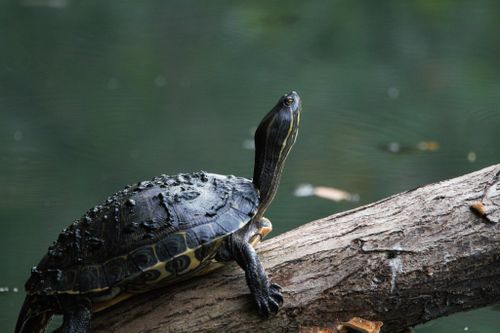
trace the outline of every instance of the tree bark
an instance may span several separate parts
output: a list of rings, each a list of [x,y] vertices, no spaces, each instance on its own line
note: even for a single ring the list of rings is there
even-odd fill
[[[136,296],[106,311],[95,315],[93,321],[94,331],[102,332],[295,332],[304,326],[326,326],[355,316],[384,322],[382,332],[398,332],[406,328],[452,313],[485,306],[500,301],[500,223],[496,223],[500,209],[500,164],[464,176],[407,191],[365,206],[314,221],[257,245],[257,251],[272,281],[280,284],[283,288],[285,302],[278,315],[266,320],[258,318],[246,285],[243,271],[232,263],[209,275],[187,281],[176,286]]]

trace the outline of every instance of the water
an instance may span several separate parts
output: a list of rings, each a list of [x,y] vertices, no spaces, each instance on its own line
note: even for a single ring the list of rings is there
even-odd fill
[[[0,293],[0,331],[12,331],[22,299],[24,280],[62,228],[107,196],[126,185],[157,175],[200,170],[251,177],[254,154],[248,141],[261,118],[284,92],[297,89],[305,102],[299,139],[287,162],[279,192],[268,213],[277,234],[323,216],[349,209],[422,184],[454,177],[499,162],[500,84],[499,38],[500,3],[496,1],[411,1],[345,1],[229,2],[206,3],[191,1],[116,2],[55,0],[22,0],[0,2],[0,189],[4,194],[0,202],[0,261],[2,265],[0,287],[10,289]],[[451,332],[495,332],[500,325],[500,316],[491,307],[431,322],[417,329],[418,333]],[[294,190],[303,183],[340,189],[359,195],[360,200],[335,202],[315,197],[294,197]],[[437,142],[437,150],[418,150],[419,142]]]

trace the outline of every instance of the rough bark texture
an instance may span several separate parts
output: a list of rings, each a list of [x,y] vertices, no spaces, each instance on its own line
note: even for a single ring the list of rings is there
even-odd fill
[[[326,326],[356,316],[384,322],[382,332],[397,332],[406,328],[444,315],[488,305],[500,301],[500,224],[488,219],[500,210],[500,164],[468,175],[401,193],[374,203],[312,222],[258,245],[257,250],[271,279],[284,287],[285,304],[277,316],[264,321],[256,315],[242,271],[233,263],[207,276],[191,280],[172,288],[138,296],[95,316],[93,323],[96,332],[138,332],[295,332],[302,326]],[[488,212],[474,213],[470,205],[484,201],[489,208]]]

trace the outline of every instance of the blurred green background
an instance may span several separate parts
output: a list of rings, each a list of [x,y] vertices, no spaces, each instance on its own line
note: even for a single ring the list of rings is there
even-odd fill
[[[253,151],[249,149],[254,127],[282,94],[293,89],[301,93],[304,109],[298,141],[288,160],[280,190],[267,215],[275,225],[274,235],[312,220],[361,205],[416,186],[457,176],[499,162],[500,134],[500,2],[496,1],[240,1],[136,1],[4,0],[0,2],[0,190],[4,196],[0,201],[0,260],[0,332],[12,331],[24,295],[23,285],[30,272],[62,228],[124,185],[165,173],[201,170],[252,177]],[[416,329],[418,333],[451,332],[498,332],[500,313],[492,307],[436,320]],[[314,197],[294,197],[294,190],[303,183],[338,188],[360,195],[359,202],[336,202]]]

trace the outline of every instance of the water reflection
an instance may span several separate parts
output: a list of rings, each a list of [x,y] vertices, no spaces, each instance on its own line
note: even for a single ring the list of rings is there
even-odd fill
[[[306,2],[238,2],[200,3],[191,1],[138,3],[131,1],[109,3],[56,0],[26,0],[0,2],[0,170],[0,188],[5,195],[0,202],[2,276],[0,285],[21,290],[31,266],[35,264],[61,229],[84,212],[124,185],[164,173],[202,170],[251,177],[254,154],[247,143],[250,128],[254,127],[280,94],[296,88],[304,99],[301,132],[286,167],[280,190],[268,213],[278,234],[311,220],[364,204],[419,185],[455,176],[498,162],[498,139],[500,116],[498,37],[500,3],[495,1],[471,2],[392,1]],[[311,197],[294,197],[294,188],[303,183],[323,185],[358,194],[362,200],[337,202]],[[499,325],[498,316],[488,309],[452,318],[459,329],[481,327],[481,332],[494,332]],[[0,293],[0,331],[11,331],[24,293]],[[391,142],[418,150],[418,142],[438,142],[437,151],[395,155],[382,148]],[[435,332],[439,321],[421,328],[418,332]]]

